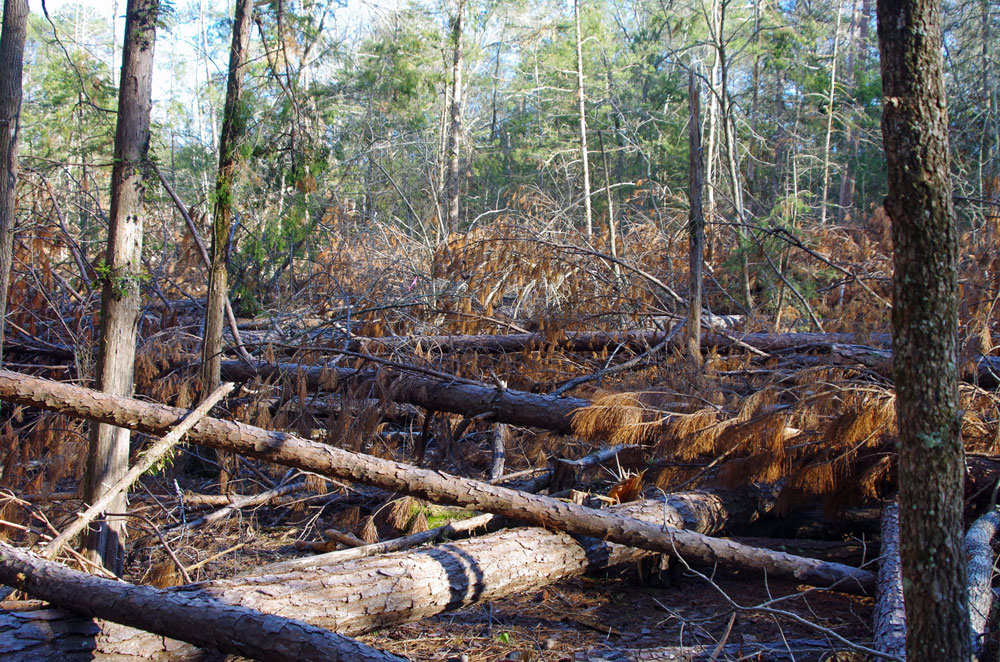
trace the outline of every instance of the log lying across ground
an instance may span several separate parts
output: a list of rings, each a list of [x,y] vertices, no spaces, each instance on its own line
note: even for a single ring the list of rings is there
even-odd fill
[[[34,554],[0,542],[0,580],[34,596],[73,610],[82,616],[98,617],[160,635],[171,637],[196,645],[226,653],[275,662],[334,662],[338,661],[403,662],[402,658],[388,654],[317,626],[293,619],[267,614],[242,606],[223,603],[202,594],[170,592],[147,586],[138,586],[94,576],[70,569]],[[16,646],[0,644],[6,662],[36,662],[46,659],[47,652],[18,650]],[[50,659],[69,660],[74,656],[61,655]]]
[[[389,387],[395,402],[415,405],[429,409],[472,416],[492,412],[494,422],[535,427],[566,433],[572,432],[571,413],[590,404],[587,400],[569,397],[557,397],[520,391],[388,371],[361,370],[332,366],[305,366],[287,363],[259,363],[252,367],[241,361],[227,361],[222,363],[222,373],[226,379],[247,381],[256,377],[288,377],[305,379],[310,390],[330,389],[331,384],[349,385],[354,389],[362,389],[369,384],[377,392],[375,385],[381,374],[381,380],[385,385],[387,375],[392,377]]]
[[[525,527],[420,550],[366,558],[324,567],[223,580],[164,590],[168,594],[210,597],[214,600],[308,622],[348,636],[356,636],[382,628],[412,621],[483,602],[535,590],[561,579],[643,558],[651,553],[594,539],[582,539],[535,527]],[[93,621],[63,610],[44,609],[27,612],[0,612],[0,651],[16,651],[20,660],[117,660],[129,656],[142,660],[202,661],[202,652],[195,647],[101,620]],[[704,493],[669,495],[665,501],[647,501],[616,508],[618,514],[709,533],[719,532],[724,526],[745,523],[770,502],[767,494],[747,492],[722,496]],[[78,655],[83,649],[94,651],[93,658]]]
[[[502,515],[520,521],[664,553],[682,555],[692,561],[729,565],[795,579],[816,586],[835,586],[840,591],[872,593],[876,582],[873,573],[837,563],[825,562],[757,548],[688,531],[672,529],[553,499],[348,451],[283,433],[264,430],[250,425],[204,417],[187,435],[190,441],[337,478],[352,480],[442,503],[462,506],[475,510]],[[185,415],[187,411],[0,370],[0,399],[111,424],[159,436]]]
[[[419,348],[425,351],[453,352],[474,351],[482,353],[511,353],[544,350],[552,347],[571,352],[598,352],[620,348],[636,352],[642,352],[662,342],[671,332],[655,330],[634,330],[622,332],[569,332],[557,335],[534,333],[483,335],[451,335],[376,337],[353,337],[337,347],[351,351],[377,353]],[[851,333],[717,333],[709,331],[702,334],[702,346],[705,351],[730,349],[745,344],[767,353],[783,351],[808,351],[840,344],[862,344],[884,347],[891,346],[890,334],[863,335]],[[680,346],[683,340],[678,338],[675,345]]]
[[[663,341],[670,331],[638,330],[615,333],[599,332],[570,332],[553,338],[539,333],[459,336],[373,337],[355,337],[348,340],[346,349],[357,352],[384,353],[417,348],[447,352],[477,351],[483,353],[510,353],[555,348],[572,352],[595,352],[625,349],[635,352],[645,351]],[[891,334],[816,333],[717,333],[709,331],[702,335],[702,351],[726,351],[746,346],[767,354],[803,354],[817,352],[831,356],[834,363],[847,364],[859,363],[887,377],[891,374]],[[1000,384],[1000,356],[974,356],[969,368],[962,373],[963,380],[991,388]],[[678,336],[676,347],[680,346],[681,340]]]

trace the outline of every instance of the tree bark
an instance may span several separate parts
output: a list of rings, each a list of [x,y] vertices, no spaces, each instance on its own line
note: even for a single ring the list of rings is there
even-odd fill
[[[2,365],[7,303],[13,260],[13,245],[16,205],[17,157],[22,91],[23,54],[29,8],[27,0],[5,0],[2,30],[0,37],[0,365]]]
[[[317,626],[293,619],[262,613],[251,608],[221,602],[204,593],[162,590],[147,586],[134,585],[89,575],[43,559],[31,553],[0,542],[0,580],[30,594],[88,617],[104,619],[134,628],[137,637],[148,637],[150,633],[169,637],[211,650],[273,662],[337,661],[402,662],[402,658],[388,654]],[[7,651],[6,660],[39,660],[49,653],[11,651],[4,643],[0,648]]]
[[[221,368],[224,314],[228,298],[228,278],[227,265],[232,221],[233,195],[238,157],[239,142],[245,132],[248,110],[241,100],[243,75],[246,68],[247,52],[254,0],[238,0],[235,9],[228,75],[228,80],[220,145],[219,167],[216,180],[211,248],[211,264],[205,311],[205,328],[202,348],[201,391],[203,399],[216,390],[221,382]],[[229,492],[230,476],[235,458],[220,455],[219,483],[222,492]]]
[[[279,432],[271,432],[245,424],[204,418],[188,433],[190,441],[341,479],[352,480],[436,502],[457,505],[575,534],[595,537],[661,553],[685,555],[694,561],[732,565],[821,586],[833,586],[844,592],[870,592],[874,587],[875,576],[865,570],[748,547],[731,541],[715,539],[687,531],[670,529],[541,496],[351,452]],[[181,410],[0,370],[0,398],[30,406],[36,406],[69,415],[123,425],[152,434],[163,434],[166,428],[184,415]]]
[[[112,181],[109,235],[105,266],[98,271],[103,282],[99,353],[97,367],[97,388],[110,394],[129,395],[133,388],[134,359],[140,303],[141,263],[145,184],[143,175],[148,153],[154,42],[160,4],[159,0],[128,0],[127,9]],[[95,424],[90,432],[85,501],[95,503],[108,487],[118,481],[128,469],[130,430]],[[86,544],[87,553],[118,575],[122,570],[124,519],[114,519],[98,523],[91,531]],[[110,512],[126,512],[128,502],[123,494],[107,506]]]
[[[571,352],[600,352],[618,347],[634,352],[643,352],[663,341],[671,331],[645,330],[619,332],[569,332],[557,337],[534,333],[491,335],[381,337],[352,337],[345,348],[349,351],[374,353],[393,352],[416,347],[418,342],[424,351],[449,352],[511,353],[522,351],[542,351],[553,349]],[[833,345],[860,344],[863,339],[866,345],[883,348],[892,346],[890,334],[818,333],[721,333],[709,330],[702,333],[701,344],[704,349],[729,350],[746,345],[766,353],[787,352],[829,351]]]
[[[414,551],[360,559],[317,568],[202,583],[197,590],[181,587],[163,591],[168,594],[191,594],[307,622],[350,637],[453,610],[537,589],[564,578],[643,558],[650,553],[596,539],[579,539],[563,533],[532,527],[511,529],[494,534]],[[24,613],[0,613],[0,650],[13,651],[19,661],[75,660],[71,653],[93,647],[95,660],[117,660],[116,655],[132,656],[146,660],[202,661],[200,650],[144,632],[100,621],[92,622],[61,610],[47,609]],[[716,532],[728,524],[749,521],[766,499],[746,498],[724,499],[705,493],[669,495],[666,502],[655,500],[614,508],[615,513],[708,533]]]
[[[704,233],[705,224],[702,206],[702,192],[704,178],[700,118],[700,82],[693,68],[689,75],[689,178],[688,182],[689,214],[689,299],[686,326],[687,349],[690,358],[700,364],[702,359],[701,352],[702,276],[703,257],[705,240]]]
[[[894,503],[884,508],[881,529],[881,558],[877,579],[877,597],[874,609],[874,645],[877,650],[890,655],[895,655],[905,659],[906,621],[900,564],[899,509],[898,505]]]
[[[887,161],[888,191],[885,207],[892,221],[894,260],[892,324],[899,445],[900,550],[907,623],[907,658],[911,660],[968,660],[970,655],[967,576],[962,542],[964,451],[960,436],[962,415],[959,407],[957,333],[957,264],[958,240],[953,210],[949,160],[948,119],[943,71],[940,5],[934,0],[877,0],[877,22],[883,86],[882,134]]]
[[[994,596],[992,586],[994,559],[992,547],[992,541],[1000,528],[1000,512],[994,507],[976,520],[970,528],[965,538],[965,550],[968,561],[969,608],[971,635],[972,661],[977,662],[982,659],[982,650],[987,629]]]

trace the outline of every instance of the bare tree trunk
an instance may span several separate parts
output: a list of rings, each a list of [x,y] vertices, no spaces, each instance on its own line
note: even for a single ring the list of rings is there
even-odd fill
[[[460,161],[463,93],[462,69],[463,65],[462,40],[465,0],[457,0],[456,12],[452,20],[452,44],[453,50],[452,73],[452,92],[449,109],[450,120],[447,141],[447,154],[448,158],[447,179],[445,186],[445,200],[443,205],[446,216],[446,229],[448,233],[456,232],[459,227]]]
[[[907,626],[907,659],[912,660],[968,660],[970,653],[967,576],[963,544],[963,501],[964,449],[960,438],[962,417],[958,389],[959,365],[957,346],[958,306],[958,238],[953,209],[949,159],[947,106],[943,73],[940,4],[934,0],[877,0],[877,21],[883,88],[882,134],[887,162],[888,190],[885,207],[891,219],[894,257],[892,318],[899,458],[900,548]]]
[[[239,142],[245,132],[248,111],[241,102],[242,84],[252,16],[252,0],[238,0],[235,11],[229,64],[228,81],[220,146],[219,166],[216,180],[211,249],[211,266],[205,312],[205,327],[202,351],[201,388],[203,398],[215,391],[221,382],[221,359],[225,309],[228,302],[228,284],[227,261],[231,234],[233,197]],[[234,458],[220,455],[219,487],[224,493],[229,491],[229,483]]]
[[[728,0],[720,0],[719,6],[716,41],[720,74],[720,86],[718,92],[720,100],[720,120],[722,124],[722,135],[726,152],[734,211],[737,218],[736,225],[736,233],[739,243],[741,296],[747,311],[752,313],[754,306],[750,284],[749,249],[747,235],[750,231],[744,203],[739,163],[738,145],[732,113],[731,102],[728,93],[728,80],[729,70],[726,56],[725,19]]]
[[[126,22],[112,180],[109,238],[105,264],[98,272],[102,280],[101,330],[97,374],[97,388],[110,394],[129,395],[133,388],[133,375],[140,297],[145,182],[143,177],[148,151],[154,40],[160,5],[159,0],[129,0],[126,11]],[[95,424],[91,429],[84,500],[94,503],[127,472],[130,430]],[[124,520],[111,520],[97,524],[88,537],[86,548],[89,555],[117,574],[122,571]],[[107,506],[110,512],[126,512],[128,502],[123,495]]]
[[[836,91],[841,21],[842,23],[842,8],[839,3],[836,9],[836,18],[831,69],[831,78],[828,96],[827,120],[823,164],[822,187],[820,224],[825,226],[827,215],[827,204],[829,183],[830,153],[833,129],[835,95]]]
[[[28,0],[5,0],[2,31],[0,38],[0,365],[2,365],[8,295],[11,276],[16,205],[17,157],[22,89],[23,52],[26,35]]]
[[[451,380],[426,377],[398,375],[391,384],[385,398],[434,410],[473,416],[491,412],[496,422],[537,427],[568,433],[572,431],[572,413],[578,408],[589,405],[589,401],[578,398],[549,396],[510,389],[500,389],[475,383],[458,383]],[[223,374],[230,380],[253,379],[255,375],[279,377],[283,375],[297,375],[305,379],[310,388],[321,388],[335,383],[346,384],[357,390],[378,389],[378,374],[373,371],[360,371],[335,367],[309,367],[292,364],[260,364],[249,366],[239,361],[223,362]]]
[[[164,590],[92,576],[69,568],[0,542],[0,580],[37,597],[87,616],[105,619],[142,630],[137,636],[146,637],[148,633],[169,637],[211,650],[275,662],[336,661],[403,662],[401,658],[383,652],[346,637],[298,620],[262,613],[254,609],[217,601],[204,594]],[[27,657],[13,656],[9,651],[5,659],[40,659],[33,653]]]
[[[857,158],[860,144],[860,128],[858,124],[860,113],[855,112],[848,133],[848,146],[839,193],[838,202],[837,223],[842,224],[850,217],[849,212],[853,208],[855,189],[855,174],[852,160]],[[867,50],[871,9],[870,0],[861,0],[861,9],[857,18],[858,26],[852,34],[852,42],[848,65],[846,87],[853,88],[858,72],[867,69]]]
[[[493,428],[492,435],[492,457],[489,475],[489,480],[493,481],[502,478],[505,464],[506,450],[507,442],[510,436],[510,432],[509,425],[504,423],[496,423]]]
[[[577,92],[578,100],[580,135],[580,149],[582,168],[582,180],[586,235],[589,239],[593,234],[592,210],[591,199],[589,161],[587,138],[587,127],[585,107],[586,99],[584,84],[582,45],[582,36],[580,18],[580,0],[574,0],[574,12],[576,35]]]
[[[717,210],[716,201],[716,184],[718,176],[716,169],[718,158],[719,141],[718,137],[719,115],[719,80],[720,54],[714,43],[717,39],[719,6],[720,0],[712,0],[708,21],[713,41],[712,55],[713,59],[709,82],[709,97],[707,151],[705,178],[707,186],[706,191],[706,213],[710,221],[714,222]]]
[[[700,118],[700,82],[693,68],[689,75],[689,170],[688,195],[690,203],[689,215],[689,300],[686,332],[688,355],[699,364],[702,359],[700,346],[701,338],[702,273],[704,246],[704,217],[702,209],[703,171]]]

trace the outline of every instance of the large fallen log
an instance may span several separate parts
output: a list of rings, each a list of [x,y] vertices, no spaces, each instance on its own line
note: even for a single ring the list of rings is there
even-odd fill
[[[249,380],[256,377],[304,379],[310,390],[330,389],[331,384],[348,385],[357,392],[368,386],[376,393],[389,387],[395,402],[415,405],[433,410],[461,414],[470,417],[492,412],[494,422],[536,427],[567,433],[572,432],[571,413],[590,404],[587,400],[569,397],[556,397],[426,376],[408,375],[386,371],[359,370],[334,366],[307,366],[285,363],[259,363],[252,367],[241,361],[227,361],[222,363],[222,373],[227,380]],[[376,389],[376,381],[381,376],[382,385]],[[391,383],[386,384],[386,376],[392,376]]]
[[[575,534],[589,536],[662,553],[683,555],[693,561],[724,564],[791,578],[816,586],[833,586],[842,591],[870,593],[876,584],[874,574],[849,566],[760,549],[683,530],[676,530],[550,498],[352,452],[300,438],[293,435],[206,417],[187,434],[190,441],[341,479],[353,480],[437,502],[457,505]],[[150,434],[161,434],[187,413],[182,410],[0,370],[0,399],[111,424]]]
[[[531,591],[570,576],[648,557],[651,553],[594,539],[578,539],[563,533],[532,527],[525,527],[415,551],[365,558],[329,566],[231,579],[169,589],[164,592],[208,596],[218,601],[305,621],[351,637],[514,594]],[[75,660],[71,653],[91,649],[95,660],[141,659],[146,660],[202,661],[202,652],[195,647],[103,621],[91,621],[63,610],[43,609],[26,612],[0,612],[0,651],[16,652],[21,660]],[[648,501],[615,508],[617,513],[708,533],[719,532],[724,526],[746,522],[770,502],[765,493],[731,493],[727,499],[707,493],[669,495],[665,501]]]
[[[135,585],[94,576],[73,570],[32,553],[0,542],[0,581],[85,616],[102,618],[150,633],[171,637],[198,646],[269,662],[332,662],[336,661],[403,662],[402,658],[388,654],[346,637],[298,620],[262,613],[246,607],[222,603],[203,594],[166,591],[147,586]],[[6,662],[46,660],[44,653],[13,650],[1,644]],[[48,658],[62,660],[68,657]]]

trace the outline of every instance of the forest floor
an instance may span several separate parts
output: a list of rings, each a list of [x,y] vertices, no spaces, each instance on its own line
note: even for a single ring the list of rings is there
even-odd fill
[[[876,274],[870,285],[848,278],[819,292],[808,310],[794,308],[779,287],[777,319],[753,318],[727,307],[730,297],[721,286],[709,291],[713,310],[732,314],[706,315],[700,354],[692,356],[681,331],[685,322],[672,289],[686,276],[665,266],[686,263],[685,243],[666,239],[651,226],[635,233],[629,255],[642,270],[622,278],[595,251],[506,227],[470,232],[433,253],[415,276],[403,260],[403,238],[373,248],[356,239],[348,251],[326,254],[301,275],[302,288],[280,292],[288,307],[238,321],[250,359],[234,363],[251,374],[232,377],[238,388],[213,415],[361,453],[483,481],[499,456],[491,442],[506,433],[504,475],[550,468],[611,446],[632,445],[614,460],[577,478],[574,489],[593,495],[586,505],[599,505],[632,480],[640,486],[634,499],[695,490],[720,491],[775,485],[776,498],[760,511],[775,519],[799,517],[799,524],[720,533],[844,546],[878,542],[879,512],[895,495],[896,432],[888,328],[888,221],[877,214],[869,224],[820,237],[859,273]],[[568,580],[360,637],[371,644],[416,660],[534,660],[580,662],[643,660],[860,660],[863,656],[843,641],[872,645],[871,600],[717,567],[678,568],[665,586],[653,585],[633,567]],[[369,543],[432,528],[448,519],[413,500],[398,523],[384,521],[404,496],[244,458],[233,486],[239,495],[261,494],[283,481],[305,486],[281,504],[238,510],[217,522],[181,533],[172,526],[202,515],[179,495],[219,496],[218,467],[190,462],[182,453],[132,491],[127,580],[164,587],[185,583],[175,566],[187,568],[192,582],[246,575],[269,563],[337,547],[321,533],[333,528]],[[76,500],[45,501],[45,494],[76,491],[88,448],[86,424],[66,416],[5,405],[0,430],[1,487],[13,496],[0,506],[1,535],[26,548],[65,526],[80,506]],[[981,513],[1000,474],[997,336],[995,325],[968,304],[962,344],[962,433],[968,456],[967,523]],[[96,342],[96,303],[49,311],[29,288],[20,288],[5,367],[52,379],[90,385]],[[135,382],[137,398],[187,409],[199,398],[201,302],[163,297],[144,308]],[[551,403],[576,403],[531,423],[501,421],[498,398],[514,392]],[[486,409],[431,401],[453,385],[478,387],[490,404]],[[192,268],[187,288],[197,295],[204,273]],[[860,558],[833,558],[852,565],[878,557],[874,546]],[[177,559],[172,561],[154,530],[163,533]],[[965,298],[990,301],[967,284]],[[825,329],[808,321],[812,312],[825,320]],[[851,509],[867,511],[856,525]],[[146,441],[137,434],[134,452]]]

